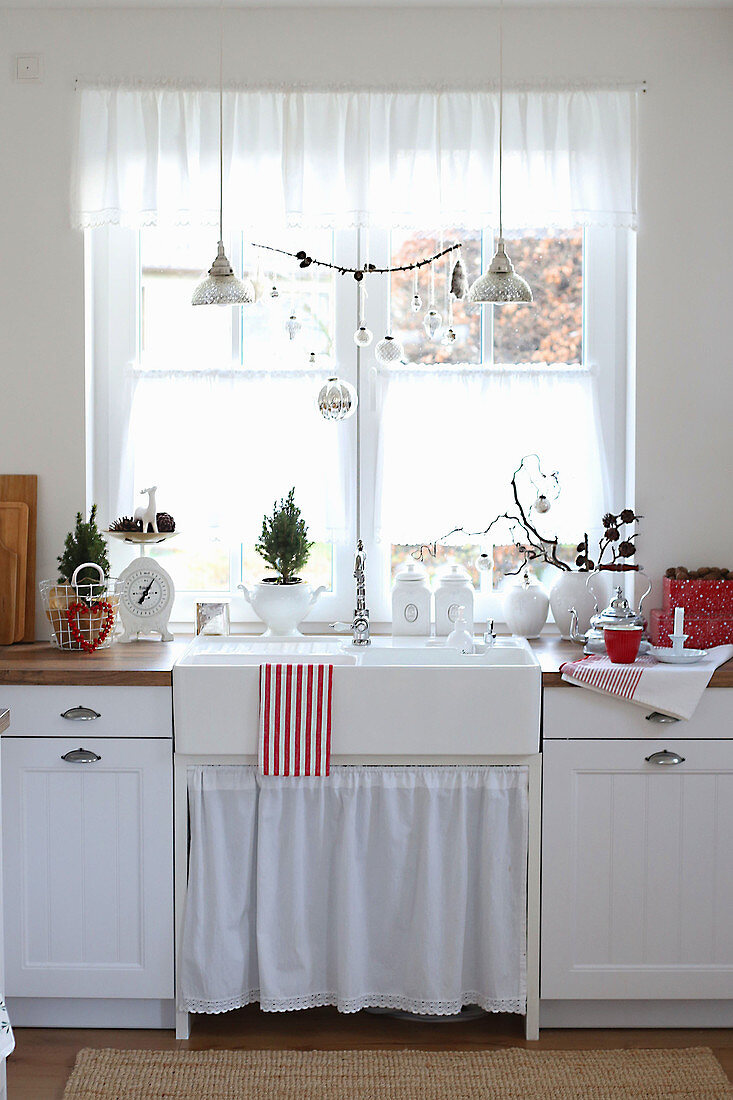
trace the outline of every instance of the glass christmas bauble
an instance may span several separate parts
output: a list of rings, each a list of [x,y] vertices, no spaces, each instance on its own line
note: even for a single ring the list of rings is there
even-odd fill
[[[375,348],[375,358],[379,364],[386,365],[401,361],[404,357],[404,349],[402,343],[390,335],[386,335],[383,339],[378,342]]]
[[[431,339],[435,339],[441,327],[442,321],[442,316],[434,308],[430,308],[426,313],[423,322],[423,326],[427,335]]]
[[[491,572],[493,564],[493,559],[488,553],[484,552],[477,556],[475,563],[476,569],[480,572]]]
[[[456,339],[456,334],[452,327],[449,327],[446,331],[442,339],[442,344],[447,346],[455,343]]]
[[[543,494],[539,494],[534,504],[534,510],[539,513],[544,514],[550,510],[551,504],[547,496]]]
[[[270,291],[270,297],[274,299],[279,298],[279,290],[277,286],[273,285]]]
[[[301,323],[293,312],[285,323],[285,328],[291,341],[295,340],[301,329]]]
[[[373,339],[373,333],[362,322],[354,333],[354,342],[359,347],[366,347],[370,345]]]
[[[319,392],[317,401],[319,410],[324,419],[334,421],[340,421],[352,416],[356,409],[358,398],[354,387],[349,383],[336,377],[328,379]]]
[[[421,296],[417,293],[415,293],[412,299],[412,311],[416,313],[422,309],[423,304]]]

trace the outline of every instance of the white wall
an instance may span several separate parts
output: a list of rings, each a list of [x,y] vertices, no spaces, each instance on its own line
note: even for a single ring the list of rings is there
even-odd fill
[[[508,80],[647,80],[640,125],[640,226],[638,248],[636,463],[637,503],[645,518],[640,559],[655,576],[674,563],[733,565],[730,486],[733,367],[730,345],[733,272],[731,119],[733,115],[733,10],[519,9],[506,14],[505,53]],[[0,10],[0,470],[39,473],[39,578],[52,575],[64,535],[85,503],[83,237],[69,228],[68,201],[76,76],[215,78],[217,27],[212,11]],[[353,9],[227,11],[227,69],[232,78],[256,84],[457,85],[496,79],[496,10],[452,9],[441,10]],[[14,54],[37,51],[44,55],[45,79],[39,86],[13,82]]]

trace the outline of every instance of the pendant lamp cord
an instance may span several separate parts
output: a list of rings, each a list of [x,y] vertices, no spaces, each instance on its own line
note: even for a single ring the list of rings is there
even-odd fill
[[[219,127],[219,158],[220,180],[220,196],[219,239],[223,244],[223,39],[224,7],[223,0],[220,0],[219,11]]]
[[[503,24],[504,0],[500,0],[499,15],[499,197],[499,238],[503,240],[502,203],[502,180],[503,158]]]

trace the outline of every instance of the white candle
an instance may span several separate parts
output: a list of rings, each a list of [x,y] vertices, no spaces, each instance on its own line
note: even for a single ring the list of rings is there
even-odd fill
[[[674,611],[674,635],[681,635],[684,631],[684,607],[676,607]]]

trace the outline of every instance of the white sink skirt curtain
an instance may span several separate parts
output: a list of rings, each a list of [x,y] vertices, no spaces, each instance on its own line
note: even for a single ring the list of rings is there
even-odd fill
[[[189,772],[191,839],[189,879],[180,961],[181,1007],[192,1012],[218,1013],[258,1001],[265,1011],[282,1011],[334,1004],[342,1013],[379,1006],[429,1014],[453,1014],[469,1003],[491,1011],[524,1013],[526,1005],[526,906],[528,769],[524,767],[334,766],[328,779],[262,777],[254,766],[198,766]]]

